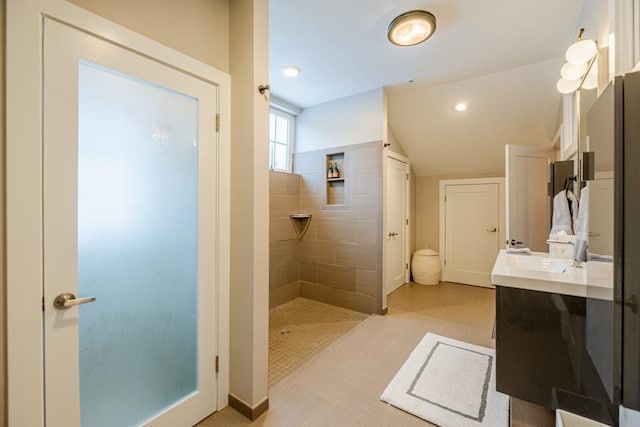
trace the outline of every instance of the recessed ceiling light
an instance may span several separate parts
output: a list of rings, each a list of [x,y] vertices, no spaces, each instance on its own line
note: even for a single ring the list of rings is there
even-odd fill
[[[288,66],[284,66],[281,70],[283,75],[290,78],[297,77],[300,73],[300,68],[296,66],[289,65]]]
[[[467,105],[464,103],[457,103],[455,107],[456,111],[461,112],[463,112],[467,110]]]
[[[390,24],[388,28],[388,38],[391,43],[400,46],[413,46],[421,43],[427,40],[435,32],[436,26],[436,18],[432,13],[422,10],[412,10],[404,13],[396,17]]]

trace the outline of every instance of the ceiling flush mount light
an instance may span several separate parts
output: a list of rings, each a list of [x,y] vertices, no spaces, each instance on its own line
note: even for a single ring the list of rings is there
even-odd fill
[[[467,110],[467,105],[464,103],[459,103],[455,105],[455,110],[459,112],[463,112]]]
[[[404,13],[396,17],[390,24],[388,28],[388,38],[390,42],[398,46],[413,46],[421,43],[427,40],[435,32],[436,26],[436,18],[432,13],[422,10],[412,10]]]
[[[565,57],[567,61],[560,70],[561,77],[558,81],[556,87],[559,92],[563,94],[571,94],[580,89],[594,89],[597,85],[597,67],[593,67],[597,60],[597,44],[594,40],[582,39],[584,28],[579,31],[578,40],[567,49]]]
[[[300,73],[300,68],[296,66],[288,65],[283,67],[282,67],[281,71],[284,76],[290,78],[297,77]]]

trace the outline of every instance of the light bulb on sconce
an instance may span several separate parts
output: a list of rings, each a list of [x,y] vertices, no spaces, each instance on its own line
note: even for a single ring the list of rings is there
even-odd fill
[[[566,52],[565,58],[569,64],[577,65],[586,64],[594,57],[597,52],[597,46],[594,41],[589,39],[581,40],[576,42],[569,47]]]
[[[562,78],[558,80],[556,87],[559,92],[563,94],[570,94],[576,91],[580,86],[581,80],[577,79],[578,80],[569,80]]]
[[[589,90],[596,89],[598,85],[598,78],[597,74],[595,74],[589,73],[584,80],[584,81],[581,88],[584,89]]]
[[[569,63],[565,63],[562,67],[560,73],[563,78],[567,80],[575,80],[579,79],[586,73],[587,69],[587,63],[576,65]]]
[[[560,70],[561,77],[558,81],[556,87],[559,92],[563,94],[570,94],[581,89],[593,89],[597,87],[597,42],[587,39],[582,39],[584,29],[581,29],[578,36],[578,41],[574,43],[567,49],[565,57],[567,61]]]

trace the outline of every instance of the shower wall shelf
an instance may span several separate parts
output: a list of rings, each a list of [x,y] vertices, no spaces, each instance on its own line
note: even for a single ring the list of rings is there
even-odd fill
[[[295,230],[299,240],[301,240],[307,231],[309,227],[311,221],[312,215],[310,214],[305,214],[299,213],[301,214],[291,214],[290,219]]]

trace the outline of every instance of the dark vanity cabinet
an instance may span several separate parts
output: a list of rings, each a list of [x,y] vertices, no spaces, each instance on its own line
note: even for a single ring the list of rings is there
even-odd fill
[[[611,425],[617,424],[617,406],[612,403],[615,392],[614,377],[616,370],[614,365],[611,320],[613,302],[509,287],[496,286],[496,378],[497,390],[508,395],[552,409],[563,409]]]

